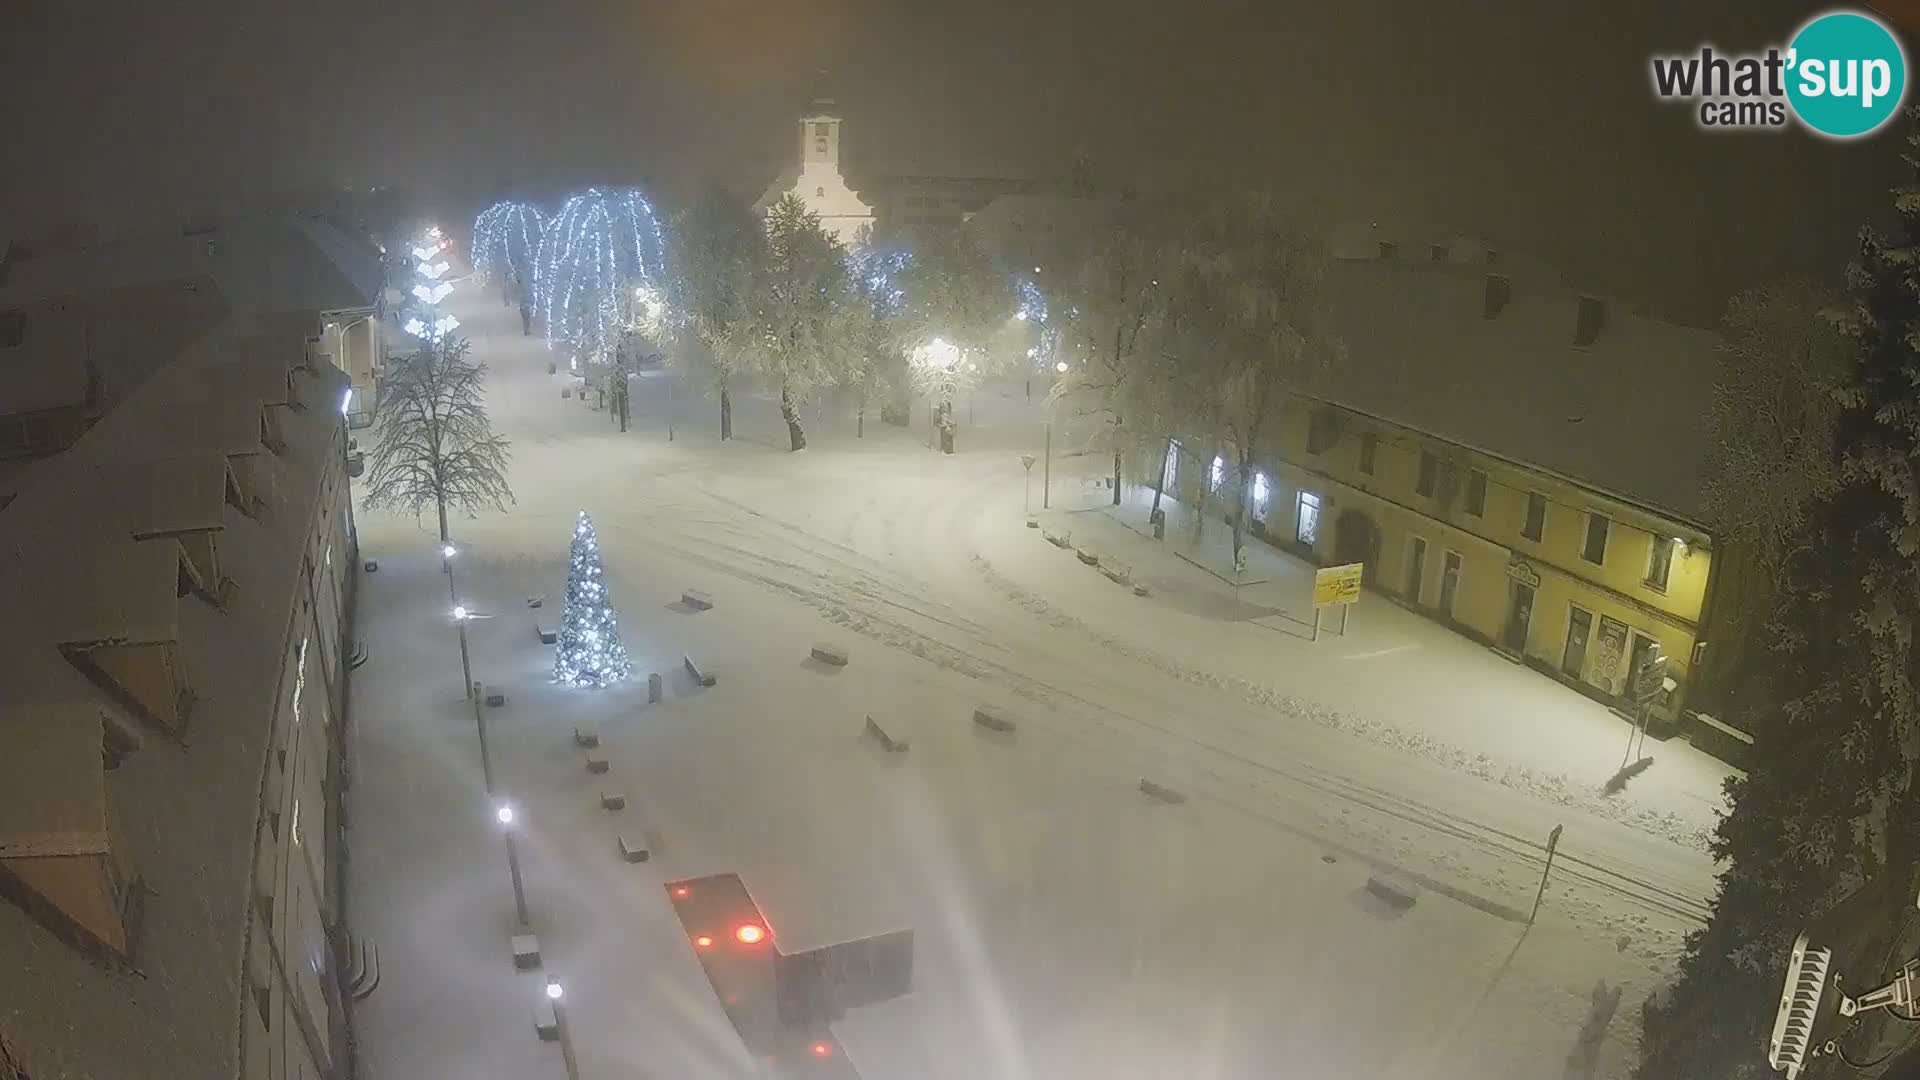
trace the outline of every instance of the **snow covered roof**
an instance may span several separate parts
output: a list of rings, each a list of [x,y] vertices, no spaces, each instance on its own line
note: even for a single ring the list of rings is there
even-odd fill
[[[1611,495],[1698,524],[1702,515],[1701,466],[1707,452],[1707,423],[1716,367],[1716,335],[1635,314],[1614,302],[1557,289],[1530,290],[1509,280],[1504,301],[1490,318],[1489,268],[1374,257],[1370,260],[1336,259],[1332,271],[1338,327],[1348,352],[1321,395],[1333,403],[1512,461],[1541,468]],[[1574,343],[1583,310],[1598,321],[1597,336],[1588,344]]]
[[[210,277],[238,315],[294,311],[353,311],[376,307],[385,280],[379,253],[327,223],[312,219],[272,217],[243,220],[209,229],[184,230],[134,237],[72,252],[54,253],[12,261],[4,285],[0,285],[0,306],[46,298],[184,278]]]
[[[0,289],[0,311],[18,315],[21,334],[18,346],[0,347],[0,415],[22,414],[89,403],[102,405],[130,391],[160,366],[171,361],[185,344],[204,335],[230,316],[231,309],[210,276],[199,276],[120,283],[92,293],[36,299],[14,306],[11,289]]]
[[[48,926],[12,902],[0,908],[0,1036],[28,1075],[91,1078],[230,1075],[237,1069],[239,984],[262,775],[302,559],[327,466],[339,455],[339,395],[347,379],[333,368],[305,368],[305,335],[296,324],[269,335],[235,322],[182,347],[70,448],[15,477],[16,495],[0,514],[0,676],[0,853],[113,848],[113,858],[141,876],[141,915],[129,948],[138,977],[61,943]],[[191,739],[124,735],[153,729],[67,657],[72,642],[163,637],[192,694]],[[180,589],[186,556],[178,532],[217,529],[221,574],[234,582],[219,606]],[[236,455],[245,455],[263,507],[249,516],[224,499]],[[263,450],[262,414],[273,409],[280,451]],[[115,750],[108,772],[102,748]]]

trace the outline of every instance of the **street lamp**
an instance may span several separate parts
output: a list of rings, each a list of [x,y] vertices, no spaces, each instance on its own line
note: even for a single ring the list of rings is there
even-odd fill
[[[496,808],[495,817],[502,827],[505,840],[509,867],[520,929],[526,930],[530,923],[523,885],[523,881],[518,859],[514,828],[515,812],[511,804],[503,801]]]
[[[568,1080],[579,1080],[579,1073],[563,1003],[563,988],[556,978],[550,976],[545,988],[546,997],[550,1000],[554,1011],[557,1033],[560,1041],[564,1064]]]
[[[463,606],[457,605],[453,608],[452,615],[457,627],[460,647],[465,692],[467,697],[471,698],[473,693],[470,663],[470,658],[466,627],[469,619],[473,617],[473,613]]]

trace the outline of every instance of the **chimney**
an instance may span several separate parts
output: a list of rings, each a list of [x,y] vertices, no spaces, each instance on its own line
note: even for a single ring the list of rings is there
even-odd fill
[[[1606,321],[1606,304],[1604,300],[1583,295],[1578,302],[1576,327],[1573,342],[1574,346],[1590,346],[1596,342]]]
[[[1378,246],[1379,252],[1379,258],[1383,260],[1390,260],[1395,258],[1397,254],[1397,243],[1389,241],[1380,241]]]
[[[1485,279],[1483,318],[1494,319],[1498,317],[1511,299],[1511,286],[1508,278],[1498,274],[1486,274]]]

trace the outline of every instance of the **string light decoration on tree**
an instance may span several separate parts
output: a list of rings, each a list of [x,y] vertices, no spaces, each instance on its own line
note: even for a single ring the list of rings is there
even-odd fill
[[[526,281],[531,276],[546,222],[538,208],[524,202],[500,201],[481,213],[474,222],[471,261],[473,272],[499,277],[506,276]]]
[[[594,362],[609,362],[620,333],[629,327],[634,317],[634,292],[642,286],[659,286],[663,278],[665,238],[652,206],[636,188],[592,188],[571,196],[546,226],[534,261],[534,304],[545,323],[549,344],[566,347]]]
[[[1034,371],[1044,372],[1052,370],[1060,338],[1059,327],[1053,324],[1045,295],[1035,280],[1029,277],[1022,277],[1016,280],[1016,320],[1038,327],[1037,343],[1027,349],[1026,355]]]
[[[571,687],[603,688],[621,681],[631,675],[632,662],[620,638],[593,525],[584,509],[578,515],[570,552],[570,567],[565,604],[558,633],[554,673],[555,681]]]

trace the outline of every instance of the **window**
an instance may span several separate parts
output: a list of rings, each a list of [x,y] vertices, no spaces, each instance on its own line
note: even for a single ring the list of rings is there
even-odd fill
[[[1253,499],[1255,506],[1256,514],[1264,515],[1265,510],[1270,493],[1270,487],[1268,479],[1263,473],[1256,472],[1253,479]]]
[[[1420,456],[1419,471],[1416,487],[1416,493],[1423,496],[1431,496],[1435,493],[1439,466],[1438,458],[1430,452],[1422,451]]]
[[[1585,560],[1595,564],[1603,564],[1610,525],[1609,519],[1602,515],[1589,512],[1586,537],[1582,555]]]
[[[1298,494],[1296,502],[1296,540],[1299,544],[1309,547],[1316,545],[1318,524],[1320,516],[1321,500],[1316,494],[1304,491]]]
[[[817,122],[815,125],[815,136],[823,138],[829,135],[830,129],[830,124],[826,122]]]
[[[1651,535],[1649,539],[1648,562],[1644,582],[1650,588],[1664,592],[1668,584],[1672,560],[1678,542],[1675,538]]]
[[[0,313],[0,348],[10,348],[20,346],[24,339],[24,327],[26,316],[24,311],[14,310]]]
[[[1361,439],[1359,462],[1359,469],[1362,474],[1373,475],[1375,470],[1375,456],[1377,451],[1378,439],[1374,433],[1364,433]]]
[[[822,186],[816,188],[816,198],[824,198],[824,187]]]
[[[1209,476],[1209,490],[1214,493],[1219,491],[1224,481],[1224,461],[1222,457],[1216,456],[1212,463]]]
[[[824,156],[828,151],[828,144],[826,138],[817,138],[815,142],[816,153]]]
[[[1470,516],[1482,517],[1485,513],[1488,477],[1483,470],[1470,470],[1466,489],[1465,510]]]
[[[1333,413],[1323,410],[1313,414],[1310,421],[1307,443],[1307,451],[1311,454],[1321,454],[1334,443],[1336,436]]]
[[[1523,537],[1531,541],[1538,542],[1542,539],[1547,506],[1545,497],[1538,493],[1529,493],[1525,520],[1521,532]]]
[[[1180,449],[1178,443],[1170,440],[1162,476],[1162,490],[1177,491],[1180,465]]]

